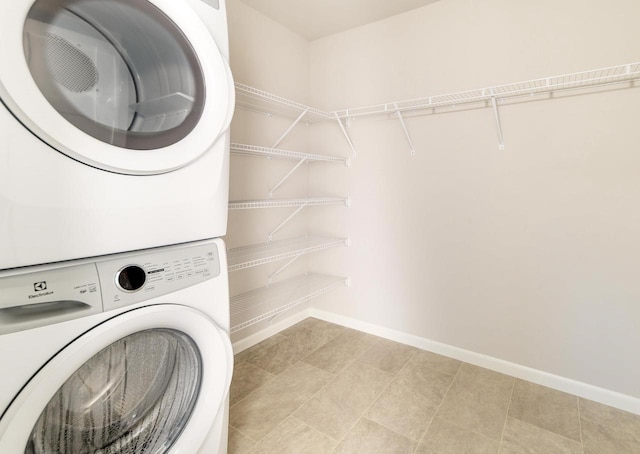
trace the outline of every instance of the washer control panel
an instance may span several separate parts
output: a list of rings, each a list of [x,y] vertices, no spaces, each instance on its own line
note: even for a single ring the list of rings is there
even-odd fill
[[[184,247],[171,247],[145,253],[125,254],[114,259],[98,262],[97,267],[102,289],[104,310],[106,311],[126,306],[176,291],[216,277],[220,274],[220,257],[216,244],[212,243]]]
[[[99,258],[74,260],[60,264],[41,265],[27,268],[0,271],[0,335],[6,334],[92,315],[142,302],[192,286],[221,275],[221,260],[217,245],[213,239],[187,245],[168,246],[144,251],[116,254]]]

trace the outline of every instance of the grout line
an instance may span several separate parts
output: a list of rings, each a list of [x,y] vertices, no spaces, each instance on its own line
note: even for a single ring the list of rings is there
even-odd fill
[[[506,430],[506,426],[508,421],[510,410],[513,401],[513,397],[515,393],[516,378],[513,378],[513,382],[511,391],[510,396],[510,398],[506,413],[502,431],[501,436],[499,441],[498,454],[502,451],[503,446],[504,434]]]
[[[334,442],[336,442],[336,447],[338,443],[333,437],[332,437],[323,432],[316,428],[308,424],[296,417],[292,414],[286,419],[293,419],[297,421],[305,426],[309,428],[318,434],[322,435],[324,437],[329,439]]]
[[[465,363],[461,361],[461,363],[452,379],[450,384],[443,396],[426,428],[424,432],[420,438],[416,447],[414,453],[418,450],[419,446],[423,443],[426,436],[431,426],[447,396],[453,386],[456,379]]]
[[[366,419],[373,423],[382,427],[408,440],[412,443],[416,443],[416,450],[419,445],[419,442],[400,432],[395,429],[391,428],[380,422],[374,420],[363,415],[358,421],[358,422],[362,420],[362,419]]]
[[[258,446],[260,444],[268,437],[273,433],[279,429],[291,416],[292,415],[290,415],[286,417],[270,431],[261,438],[251,450],[255,450]]]
[[[275,380],[275,379],[279,376],[267,371],[269,373],[274,376],[268,380],[264,383],[254,389],[242,398],[229,407],[230,409],[238,405],[257,391],[265,386]],[[253,364],[249,363],[247,363],[251,365]],[[233,384],[233,380],[232,378],[232,382]],[[256,367],[258,366],[253,366]]]
[[[578,417],[580,433],[581,450],[582,454],[584,454],[584,441],[583,436],[582,421],[580,405],[580,398],[576,396],[577,401]]]
[[[449,420],[449,419],[438,416],[438,419],[440,419],[460,429],[473,434],[477,436],[493,442],[499,443],[499,441],[495,439],[488,437],[488,436],[473,430],[471,430],[467,428],[456,422]]]
[[[268,436],[276,430],[289,418],[293,418],[310,427],[312,427],[292,415],[308,402],[323,389],[330,383],[336,379],[336,375],[324,370],[318,368],[310,364],[304,363],[307,366],[312,367],[318,370],[321,370],[326,373],[332,375],[326,384],[321,387],[317,392],[313,394],[303,403],[286,416],[281,422],[257,442],[255,443],[260,443]],[[302,362],[300,359],[294,365]],[[294,366],[292,365],[290,368]],[[332,437],[328,437],[332,439]]]
[[[385,373],[393,376],[392,377],[387,385],[373,400],[369,406],[362,412],[360,416],[350,428],[346,431],[344,436],[342,436],[333,452],[337,449],[337,447],[349,434],[365,416],[396,379],[399,372],[399,370],[396,374],[392,374],[387,371],[382,371],[382,370],[368,364],[360,362],[360,364]],[[362,356],[373,348],[373,347],[380,342],[377,342],[373,345],[352,362],[351,364],[356,364]],[[403,368],[408,364],[409,360],[407,360]],[[401,435],[411,441],[413,441],[408,437]],[[376,424],[383,425],[374,421]],[[392,429],[386,428],[390,430]]]
[[[292,417],[295,412],[304,405],[314,396],[329,383],[335,379],[337,375],[304,362],[304,364],[310,367],[313,367],[333,376],[328,381],[325,385],[324,385],[315,393],[310,396],[306,401],[293,411],[271,431],[268,433],[258,441],[255,440],[242,432],[232,425],[228,424],[240,433],[256,443],[257,444],[280,427],[289,417]],[[269,380],[253,390],[244,397],[235,403],[232,408],[230,405],[230,410],[241,402],[250,397],[257,391],[273,381],[282,374],[297,364],[303,362],[300,358],[299,360],[294,363],[282,371],[278,375],[253,363],[245,360],[240,362],[245,362],[250,365],[269,373],[274,376]],[[280,335],[286,338],[284,339],[265,347],[265,349],[280,343],[289,338],[290,337],[279,333],[277,333],[270,337]],[[299,328],[314,331],[305,327],[304,327]]]
[[[344,440],[347,436],[359,422],[375,404],[391,385],[394,381],[397,375],[393,375],[389,382],[385,387],[372,401],[366,409],[362,412],[360,416],[354,424],[346,431],[344,436],[342,437],[340,441]],[[381,370],[374,367],[364,363],[359,363],[376,370]],[[392,375],[388,373],[390,372],[382,371],[390,375]]]
[[[232,428],[236,431],[242,435],[255,443],[253,447],[251,448],[252,450],[255,449],[258,443],[258,442],[254,440],[254,439],[243,432],[236,427],[231,424],[229,424],[229,427]]]
[[[520,422],[521,423],[554,436],[559,437],[571,442],[580,444],[580,442],[574,439],[569,438],[557,433],[551,431],[540,427],[522,420],[518,418],[512,417],[514,419]]]

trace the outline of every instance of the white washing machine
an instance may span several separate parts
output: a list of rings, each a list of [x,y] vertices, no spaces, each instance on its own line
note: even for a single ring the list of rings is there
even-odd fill
[[[228,63],[228,42],[225,0],[13,0],[0,3],[0,40],[2,47],[0,79],[0,270],[219,237],[226,233],[228,190],[228,129],[234,109],[234,86]]]
[[[224,243],[220,239],[130,253],[117,254],[93,260],[86,259],[0,272],[0,453],[78,454],[87,452],[109,454],[210,454],[227,453],[228,392],[233,368],[233,355],[229,338],[228,286]]]

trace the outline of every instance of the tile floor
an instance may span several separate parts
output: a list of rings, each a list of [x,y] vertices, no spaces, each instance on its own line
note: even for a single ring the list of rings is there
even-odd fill
[[[640,417],[577,397],[448,358],[315,319],[310,318],[236,356],[236,362],[230,397],[229,454],[301,454],[348,453],[473,454],[640,454]]]

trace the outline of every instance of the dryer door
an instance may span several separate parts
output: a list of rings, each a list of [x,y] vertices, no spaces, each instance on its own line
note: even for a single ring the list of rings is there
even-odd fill
[[[2,64],[0,68],[0,97],[20,122],[50,146],[74,159],[104,170],[129,174],[154,174],[174,170],[188,164],[209,150],[222,133],[228,129],[234,107],[234,87],[229,67],[205,25],[186,2],[172,0],[13,0],[0,4],[0,40],[3,44]]]
[[[176,452],[196,452],[208,434],[227,395],[231,379],[233,357],[228,336],[207,317],[188,307],[172,305],[158,305],[137,309],[114,317],[82,335],[49,361],[27,384],[13,402],[0,422],[0,453],[48,453],[71,454],[93,453],[114,454],[118,453],[153,454]]]

